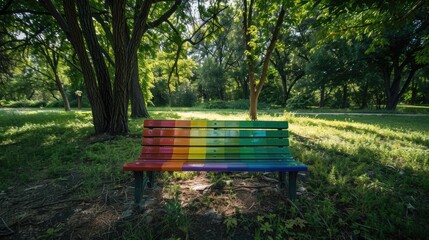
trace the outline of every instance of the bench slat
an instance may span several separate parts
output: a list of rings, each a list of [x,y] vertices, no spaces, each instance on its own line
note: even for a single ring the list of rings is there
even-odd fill
[[[274,139],[252,138],[144,138],[142,144],[144,146],[150,145],[151,146],[288,146],[289,144],[288,139]]]
[[[290,154],[290,148],[270,147],[227,147],[229,148],[221,147],[184,147],[150,146],[146,146],[142,148],[141,154],[150,153],[173,154],[173,153],[180,154],[196,153],[217,154],[223,154],[226,152],[230,153],[251,154]]]
[[[143,133],[143,137],[215,137],[219,138],[230,137],[252,137],[271,138],[275,137],[276,138],[288,138],[288,130],[281,131],[275,130],[213,130],[191,129],[144,129]]]
[[[205,160],[195,161],[168,161],[152,160],[138,161],[130,163],[126,163],[124,166],[124,170],[129,171],[307,171],[307,166],[301,163],[293,161],[293,159],[288,160],[265,160],[255,161],[249,160],[240,162],[238,161],[234,162],[222,161],[209,161]]]
[[[281,121],[221,121],[199,120],[144,120],[144,127],[149,128],[251,128],[258,129],[256,128],[267,129],[288,129],[288,123]]]
[[[244,160],[248,159],[250,160],[255,159],[281,159],[290,158],[292,154],[235,154],[140,154],[139,160],[151,159],[170,160],[187,160],[185,159],[193,160],[197,159],[216,160],[223,160],[230,159],[234,161],[238,159]]]

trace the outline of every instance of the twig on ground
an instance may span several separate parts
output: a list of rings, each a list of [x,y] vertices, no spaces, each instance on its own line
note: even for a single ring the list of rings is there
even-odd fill
[[[81,201],[86,201],[83,199],[64,199],[66,200],[62,200],[58,201],[45,204],[37,206],[32,207],[32,209],[36,209],[45,207],[54,205],[68,202]]]
[[[223,188],[226,190],[235,190],[243,188],[246,189],[246,188],[249,189],[254,189],[269,188],[274,186],[271,185],[263,185],[259,186],[240,186],[229,188]]]
[[[11,229],[10,229],[6,222],[5,222],[3,218],[1,218],[1,220],[6,228],[9,232],[10,233],[2,234],[2,236],[6,236],[16,233]]]

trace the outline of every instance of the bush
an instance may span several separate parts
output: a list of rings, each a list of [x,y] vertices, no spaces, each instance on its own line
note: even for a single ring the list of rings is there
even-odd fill
[[[214,101],[210,101],[204,104],[204,108],[211,109],[225,109],[229,107],[227,107],[227,103],[226,101],[218,100],[212,100]]]
[[[151,100],[154,106],[167,106],[169,103],[169,96],[167,82],[165,79],[164,79],[154,82],[153,86],[150,91],[152,92],[153,97]]]
[[[64,102],[61,100],[55,100],[57,101],[52,101],[48,102],[47,107],[54,108],[60,108],[64,107]]]
[[[29,100],[28,100],[24,99],[26,100],[12,101],[2,101],[1,104],[3,107],[18,108],[35,108],[46,107],[47,103],[45,101]]]
[[[239,100],[232,101],[228,101],[216,100],[210,101],[203,105],[204,108],[211,109],[241,109],[246,110],[250,108],[250,103],[248,99],[241,99]],[[264,102],[258,102],[258,109],[269,109],[270,105]]]
[[[181,84],[177,90],[177,91],[172,94],[172,106],[183,107],[192,107],[196,105],[198,99],[197,94],[195,90],[190,83],[184,83],[182,84]]]
[[[314,100],[312,95],[310,94],[298,94],[294,96],[287,101],[287,107],[291,109],[305,109],[309,107],[310,106],[314,105]]]

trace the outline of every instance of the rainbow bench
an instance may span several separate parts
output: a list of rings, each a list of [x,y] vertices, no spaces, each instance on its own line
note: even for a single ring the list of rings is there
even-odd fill
[[[150,188],[153,182],[153,171],[262,171],[279,172],[279,179],[280,187],[285,187],[285,173],[289,171],[289,197],[292,199],[296,197],[296,180],[298,171],[307,171],[307,166],[294,160],[289,149],[288,130],[288,122],[284,121],[218,121],[196,120],[145,120],[144,125],[141,155],[135,162],[127,163],[123,166],[123,171],[133,171],[135,178],[135,200],[136,204],[140,203],[144,188],[147,184]],[[143,176],[146,171],[146,177]]]

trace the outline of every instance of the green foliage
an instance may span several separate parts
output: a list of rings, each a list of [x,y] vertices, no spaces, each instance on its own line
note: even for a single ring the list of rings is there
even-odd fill
[[[180,230],[179,234],[184,234],[187,238],[190,226],[189,219],[184,209],[182,208],[179,197],[180,192],[177,189],[173,188],[173,192],[170,191],[170,193],[173,197],[165,202],[164,206],[165,214],[163,219],[163,223],[167,231],[175,233],[175,231]]]
[[[290,109],[305,109],[315,105],[315,102],[314,97],[312,94],[308,93],[307,94],[303,93],[300,93],[295,95],[287,101],[287,108]]]
[[[197,94],[195,88],[188,82],[184,82],[186,83],[182,83],[174,93],[172,96],[172,106],[187,107],[192,107],[196,105],[198,99]]]
[[[239,99],[241,100],[229,101],[224,101],[218,100],[210,101],[204,104],[203,107],[209,109],[249,109],[250,105],[249,100],[243,99]],[[269,109],[270,105],[262,101],[258,103],[258,108],[261,109]]]
[[[347,235],[353,238],[422,238],[426,236],[425,228],[427,224],[429,183],[427,175],[429,169],[428,152],[429,142],[427,117],[375,116],[324,116],[308,117],[278,114],[279,110],[260,115],[261,119],[286,120],[290,122],[292,152],[296,158],[310,166],[310,177],[299,178],[298,186],[306,188],[293,204],[279,200],[278,207],[257,215],[237,213],[222,220],[224,229],[231,238],[244,231],[253,233],[255,239],[306,239],[322,236],[329,238],[340,238]],[[130,120],[131,135],[120,137],[92,136],[92,120],[89,112],[65,112],[50,110],[0,110],[0,179],[0,189],[5,190],[10,186],[27,184],[49,178],[63,178],[71,174],[82,177],[82,184],[77,193],[80,198],[93,199],[100,197],[103,183],[110,180],[119,185],[130,180],[130,175],[122,172],[121,167],[124,162],[132,161],[138,157],[141,139],[140,135],[142,120]],[[179,185],[171,182],[165,190],[170,197],[163,206],[162,224],[126,225],[123,237],[133,239],[149,237],[169,237],[184,238],[195,230],[191,229],[193,217],[183,205],[179,195]],[[185,115],[189,118],[222,119],[245,118],[246,112],[237,110],[231,113],[223,111],[204,111],[174,110],[174,119]],[[208,173],[212,183],[223,184],[229,175]],[[195,173],[175,173],[166,181],[177,181],[193,177]],[[171,119],[170,112],[154,111],[154,117]],[[203,206],[213,206],[213,197],[209,194],[202,200]],[[46,235],[56,234],[56,228],[46,230]],[[421,106],[422,111],[427,110],[427,106]]]

